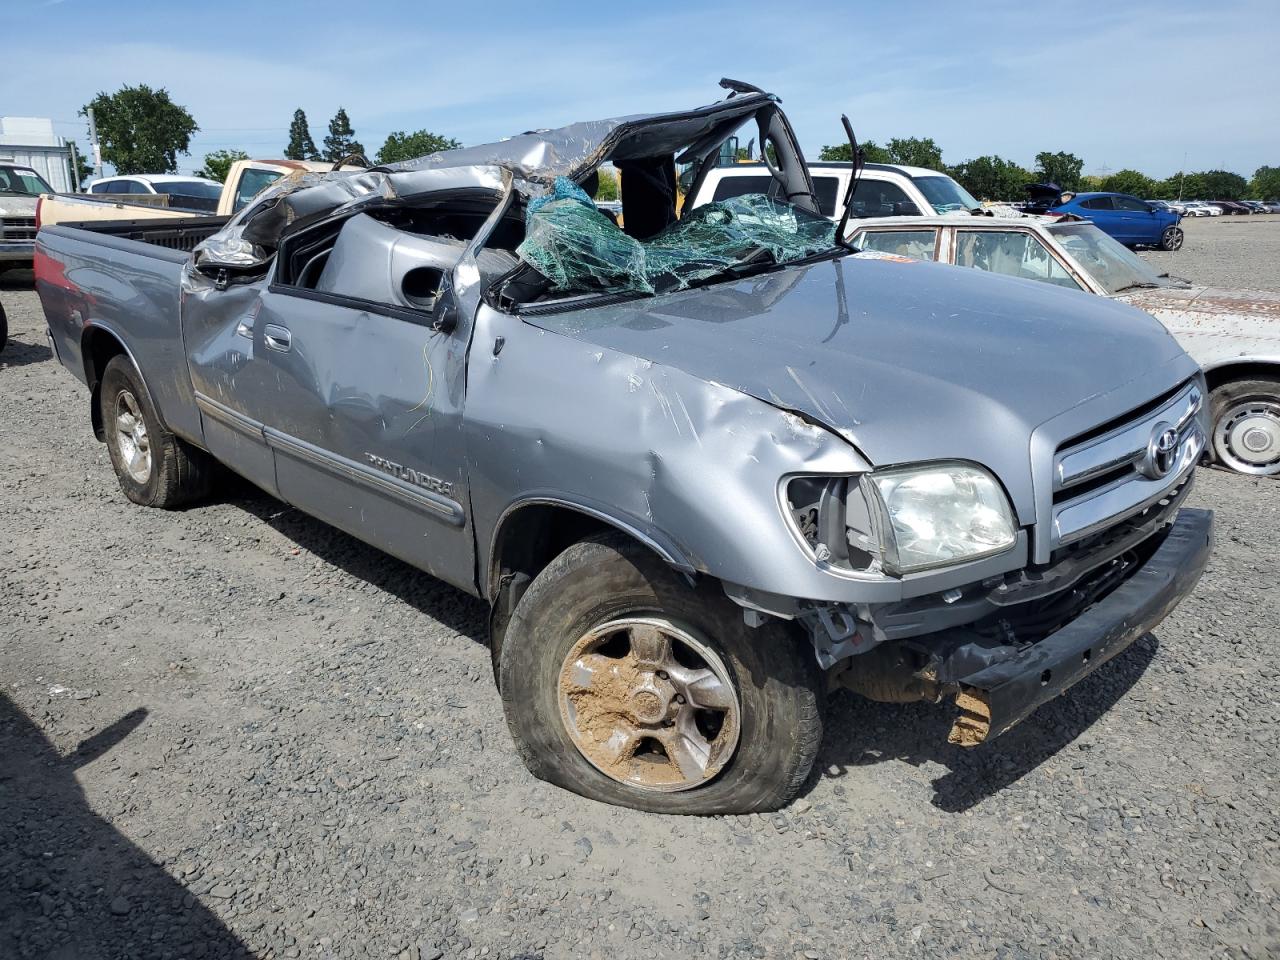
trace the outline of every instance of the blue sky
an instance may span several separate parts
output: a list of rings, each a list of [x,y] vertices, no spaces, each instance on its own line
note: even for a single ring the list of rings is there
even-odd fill
[[[780,95],[807,152],[842,139],[838,114],[847,111],[860,137],[933,136],[949,164],[993,152],[1029,166],[1039,150],[1067,150],[1084,157],[1086,173],[1134,167],[1159,177],[1187,169],[1227,168],[1249,176],[1260,164],[1280,165],[1280,108],[1269,70],[1280,28],[1278,0],[1124,3],[1079,0],[1050,15],[1042,4],[1001,0],[982,3],[665,3],[452,3],[206,0],[203,4],[68,0],[5,0],[4,67],[0,72],[0,115],[54,117],[59,133],[87,140],[76,111],[96,93],[139,82],[166,87],[202,127],[179,169],[194,170],[211,149],[238,147],[260,157],[280,155],[293,109],[305,108],[318,144],[339,104],[347,108],[358,137],[372,154],[391,130],[425,127],[469,144],[575,120],[693,106],[719,98],[716,80],[725,75],[748,80]]]

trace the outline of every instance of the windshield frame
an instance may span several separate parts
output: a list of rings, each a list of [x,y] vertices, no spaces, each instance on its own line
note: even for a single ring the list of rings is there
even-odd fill
[[[968,212],[981,207],[981,203],[953,178],[941,172],[933,172],[926,174],[912,175],[910,178],[920,191],[936,214],[943,215],[960,212]],[[941,195],[936,199],[931,194],[935,184],[925,185],[925,181],[941,181],[948,186],[948,192],[955,193],[956,201],[941,203]]]
[[[28,197],[37,197],[45,193],[55,193],[54,189],[34,168],[24,165],[5,163],[0,166],[6,169],[15,171],[24,176],[30,174],[43,188],[34,193],[20,192],[0,188],[0,195]]]
[[[1161,276],[1153,266],[1090,222],[1065,221],[1046,225],[1045,230],[1054,240],[1059,249],[1068,257],[1081,273],[1086,276],[1107,295],[1112,296],[1134,289],[1180,286],[1168,276]],[[1081,243],[1067,243],[1068,238],[1081,240],[1085,249],[1081,250]],[[1094,260],[1085,259],[1081,253],[1093,254]]]

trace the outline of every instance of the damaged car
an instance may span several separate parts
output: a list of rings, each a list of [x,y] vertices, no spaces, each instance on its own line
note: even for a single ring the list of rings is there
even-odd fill
[[[572,124],[360,172],[302,173],[272,186],[190,253],[82,228],[51,226],[37,236],[36,279],[56,357],[89,388],[89,418],[130,501],[161,508],[190,503],[211,491],[219,462],[280,499],[488,602],[493,666],[514,745],[534,775],[590,798],[663,813],[718,814],[775,810],[802,789],[821,744],[826,694],[841,685],[879,700],[955,703],[951,742],[970,748],[1004,733],[1155,627],[1194,586],[1211,552],[1212,514],[1183,507],[1207,436],[1203,374],[1160,325],[1132,307],[1079,293],[849,249],[820,208],[805,160],[777,96],[730,80],[727,97],[697,109]],[[741,126],[758,140],[778,189],[678,212],[676,166],[692,168],[693,191]],[[606,163],[620,171],[622,226],[591,203],[596,171]]]

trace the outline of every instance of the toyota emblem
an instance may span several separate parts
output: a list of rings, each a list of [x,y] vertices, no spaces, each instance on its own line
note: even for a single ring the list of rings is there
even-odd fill
[[[1178,455],[1178,434],[1168,422],[1160,422],[1154,426],[1144,455],[1139,467],[1140,473],[1151,479],[1158,480],[1166,477],[1173,471]]]

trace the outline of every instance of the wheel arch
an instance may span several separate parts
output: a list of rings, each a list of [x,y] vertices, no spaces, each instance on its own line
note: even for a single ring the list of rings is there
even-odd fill
[[[1257,379],[1271,379],[1280,380],[1280,359],[1240,358],[1226,361],[1204,369],[1208,389],[1212,391],[1225,384],[1242,380]]]
[[[141,380],[142,373],[132,353],[125,344],[123,338],[111,328],[96,322],[89,322],[82,331],[80,345],[86,383],[90,391],[90,413],[94,434],[98,441],[106,442],[99,402],[99,393],[102,376],[108,363],[116,356],[123,355],[127,357]]]
[[[674,569],[692,576],[697,568],[685,552],[660,533],[643,529],[637,522],[616,515],[600,507],[552,497],[528,497],[509,505],[495,524],[482,573],[481,594],[491,603],[490,632],[495,662],[508,621],[518,601],[534,578],[564,549],[589,536],[612,531],[626,536],[647,548]]]

